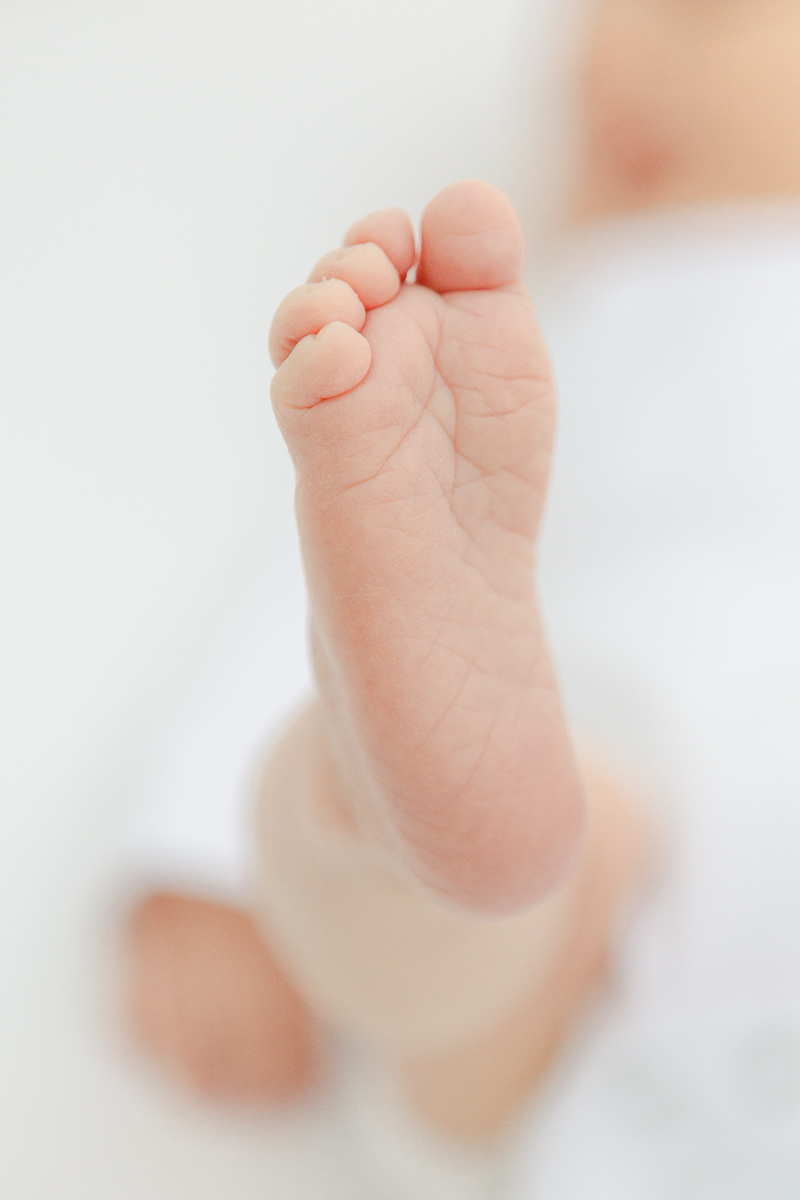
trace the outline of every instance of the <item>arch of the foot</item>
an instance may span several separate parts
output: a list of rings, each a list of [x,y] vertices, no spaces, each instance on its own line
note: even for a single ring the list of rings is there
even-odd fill
[[[417,270],[417,282],[439,292],[493,289],[516,282],[522,278],[525,260],[525,242],[521,224],[512,203],[499,189],[484,181],[470,180],[452,184],[439,193],[427,206],[422,216],[420,261]]]

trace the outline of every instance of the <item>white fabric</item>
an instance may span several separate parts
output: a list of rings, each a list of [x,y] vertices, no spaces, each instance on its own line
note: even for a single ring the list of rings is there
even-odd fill
[[[519,1200],[738,1200],[780,1200],[800,1194],[800,722],[800,209],[779,207],[648,219],[605,229],[559,268],[542,311],[561,383],[562,413],[556,472],[542,555],[542,594],[573,723],[635,772],[666,813],[671,835],[663,885],[623,937],[614,1002],[580,1038],[525,1130],[517,1168]],[[204,870],[211,867],[214,848],[236,841],[221,831],[243,798],[242,771],[256,743],[262,717],[288,686],[288,673],[272,674],[270,704],[234,673],[224,703],[225,721],[215,726],[211,708],[194,726],[156,795],[172,831],[161,842],[180,873],[181,837],[203,773],[208,811],[220,799],[219,840],[204,838]],[[248,659],[253,679],[289,634],[274,618]],[[225,854],[220,873],[240,877],[244,855]],[[187,857],[199,862],[195,835],[185,841]],[[408,1159],[427,1152],[408,1137]]]
[[[594,1029],[586,1033],[545,1102],[538,1106],[518,1193],[527,1200],[787,1200],[800,1194],[800,660],[800,210],[776,208],[724,214],[643,221],[606,232],[585,254],[546,321],[562,384],[562,434],[546,544],[543,591],[570,703],[585,725],[603,729],[621,755],[643,764],[669,812],[670,842],[662,886],[623,938],[615,998]],[[618,719],[638,709],[637,722]]]
[[[296,538],[290,535],[273,539],[269,588],[242,614],[226,645],[201,674],[172,728],[164,732],[160,753],[154,754],[143,790],[143,801],[135,817],[123,870],[135,890],[167,886],[192,893],[244,901],[252,851],[248,826],[260,765],[272,739],[312,688],[306,637],[307,602]]]
[[[341,1046],[337,1061],[337,1100],[343,1132],[364,1177],[370,1181],[375,1200],[505,1200],[508,1194],[510,1159],[504,1147],[474,1148],[448,1144],[416,1120],[382,1071],[367,1055],[352,1046]]]

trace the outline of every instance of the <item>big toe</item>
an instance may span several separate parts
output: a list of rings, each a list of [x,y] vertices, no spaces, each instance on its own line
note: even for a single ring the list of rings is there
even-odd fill
[[[497,288],[519,280],[524,270],[525,252],[524,236],[519,218],[510,200],[498,189],[485,181],[471,180],[451,184],[435,196],[423,213],[421,229],[421,251],[416,281],[438,292],[460,291]]]

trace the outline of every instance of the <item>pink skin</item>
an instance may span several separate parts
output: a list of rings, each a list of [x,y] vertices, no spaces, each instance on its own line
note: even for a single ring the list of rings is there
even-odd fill
[[[368,216],[348,233],[348,247],[323,257],[305,286],[288,295],[275,317],[270,345],[278,368],[272,390],[274,409],[297,468],[297,514],[312,607],[312,631],[327,743],[324,750],[337,781],[337,803],[358,829],[401,861],[426,886],[475,912],[509,912],[541,899],[559,882],[577,850],[583,821],[580,783],[537,613],[533,576],[535,541],[549,474],[556,405],[550,365],[522,279],[525,245],[511,202],[489,184],[468,181],[444,189],[424,211],[416,283],[402,282],[414,261],[413,233],[406,214],[391,209]]]
[[[286,974],[265,947],[248,915],[231,906],[169,892],[158,892],[145,898],[132,915],[126,932],[130,952],[127,997],[130,1024],[140,1044],[186,1084],[211,1099],[258,1105],[284,1104],[306,1094],[321,1070],[321,1036],[315,1021]]]

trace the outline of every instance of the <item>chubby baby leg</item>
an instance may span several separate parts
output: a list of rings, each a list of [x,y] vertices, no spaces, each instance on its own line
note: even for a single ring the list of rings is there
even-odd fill
[[[473,1137],[495,1128],[540,1073],[563,1033],[552,1020],[552,1005],[574,1016],[597,969],[636,854],[610,854],[608,830],[634,827],[618,788],[592,786],[592,820],[584,827],[582,775],[573,753],[537,612],[533,575],[536,535],[547,483],[554,422],[554,391],[548,361],[523,284],[522,234],[510,203],[488,184],[466,183],[446,189],[426,210],[415,283],[407,282],[413,244],[408,219],[395,210],[373,215],[350,231],[348,249],[328,255],[278,312],[273,332],[275,410],[296,464],[298,520],[310,594],[319,697],[286,737],[265,777],[261,809],[263,927],[309,1002],[331,1023],[347,1029],[393,1065],[422,1112],[451,1132]],[[453,1082],[472,1072],[471,1098]],[[613,839],[622,847],[636,843],[634,834]],[[590,880],[603,877],[602,900]]]

